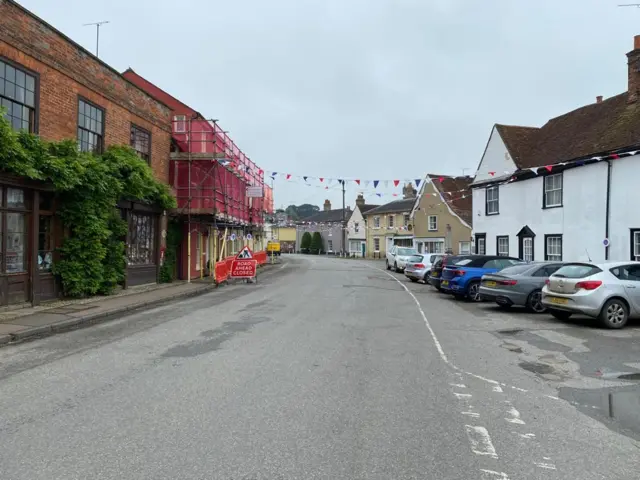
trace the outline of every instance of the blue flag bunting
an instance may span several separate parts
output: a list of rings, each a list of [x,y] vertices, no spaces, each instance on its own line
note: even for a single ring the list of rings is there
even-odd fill
[[[379,180],[374,180],[373,182],[374,188],[378,188],[377,187],[379,183]]]
[[[377,196],[380,197],[383,195],[380,193],[376,193]]]
[[[307,181],[308,176],[307,178],[307,176],[303,176],[303,179],[306,183]]]
[[[421,179],[415,179],[416,188],[418,188],[421,181]]]

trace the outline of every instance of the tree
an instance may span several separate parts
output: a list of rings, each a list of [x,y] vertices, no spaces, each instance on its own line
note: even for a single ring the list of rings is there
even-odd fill
[[[288,216],[294,221],[307,218],[319,212],[320,208],[318,206],[309,204],[303,204],[298,206],[294,205],[289,205],[285,211]]]
[[[323,249],[323,243],[321,235],[319,232],[314,232],[312,237],[310,249],[312,254],[319,254]]]
[[[307,253],[310,248],[312,241],[312,237],[310,233],[309,232],[305,232],[302,237],[300,246],[301,250],[305,253]]]

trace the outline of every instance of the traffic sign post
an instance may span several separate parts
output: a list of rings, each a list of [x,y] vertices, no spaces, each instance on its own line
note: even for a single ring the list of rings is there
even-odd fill
[[[256,278],[257,262],[248,246],[244,246],[240,251],[232,262],[231,267],[231,278],[240,278],[247,279]]]

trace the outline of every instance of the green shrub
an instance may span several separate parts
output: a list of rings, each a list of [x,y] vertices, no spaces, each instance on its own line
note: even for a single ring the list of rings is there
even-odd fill
[[[312,236],[311,244],[310,249],[312,254],[319,254],[323,249],[323,241],[320,233],[318,232],[314,232]]]
[[[301,250],[306,251],[311,247],[312,237],[310,232],[304,232],[303,236],[302,237],[300,246]]]

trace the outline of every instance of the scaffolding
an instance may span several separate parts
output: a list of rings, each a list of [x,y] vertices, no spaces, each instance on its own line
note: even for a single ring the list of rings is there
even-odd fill
[[[173,139],[170,157],[170,183],[176,194],[178,206],[173,216],[187,216],[187,281],[191,282],[193,221],[200,218],[199,224],[209,224],[207,246],[209,275],[213,276],[216,262],[223,259],[226,252],[228,229],[242,230],[243,239],[248,232],[262,234],[265,210],[264,183],[264,172],[242,152],[215,120],[204,118],[197,113],[188,118],[174,117],[172,127]],[[263,193],[263,198],[248,198],[247,191],[248,186],[261,186]],[[201,233],[198,229],[200,277],[204,272],[202,261],[203,244]],[[218,231],[223,228],[225,233],[220,244]]]

